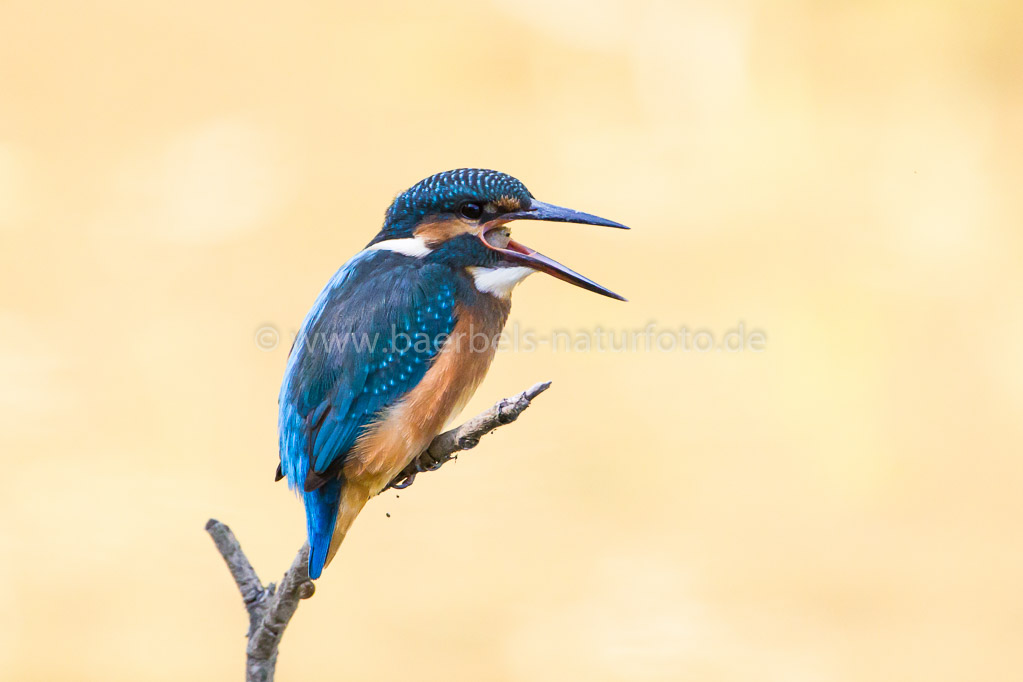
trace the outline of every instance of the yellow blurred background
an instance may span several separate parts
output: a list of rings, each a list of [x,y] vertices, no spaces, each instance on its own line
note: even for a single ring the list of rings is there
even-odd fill
[[[623,0],[441,2],[12,2],[0,3],[0,427],[0,678],[26,681],[241,680],[246,622],[239,595],[202,526],[211,515],[232,525],[264,581],[283,573],[304,536],[301,504],[272,478],[276,462],[276,399],[290,337],[329,275],[373,236],[393,195],[432,172],[463,166],[493,167],[519,177],[538,198],[626,222],[633,232],[522,224],[516,236],[629,297],[623,305],[537,275],[518,288],[512,318],[525,330],[703,329],[720,336],[740,323],[767,336],[764,352],[502,352],[465,415],[543,379],[555,384],[521,420],[443,470],[371,502],[285,637],[277,674],[280,680],[713,681],[1020,680],[1023,676],[1023,461],[1023,6],[1016,2],[874,2]],[[279,347],[261,350],[254,334],[268,324],[282,334]]]

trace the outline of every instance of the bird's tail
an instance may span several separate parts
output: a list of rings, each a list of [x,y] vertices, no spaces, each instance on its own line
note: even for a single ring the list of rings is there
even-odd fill
[[[330,563],[355,518],[369,499],[368,490],[360,486],[334,479],[315,490],[304,493],[310,551],[308,571],[311,579],[319,578],[324,567]]]
[[[304,496],[310,552],[308,570],[310,578],[315,579],[319,577],[325,564],[328,547],[336,524],[337,515],[340,504],[343,484],[341,480],[333,479],[315,490],[304,492]]]

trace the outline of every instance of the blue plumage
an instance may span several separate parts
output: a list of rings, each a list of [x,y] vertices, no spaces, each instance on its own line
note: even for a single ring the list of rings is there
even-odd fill
[[[346,455],[364,429],[420,381],[455,322],[455,284],[445,266],[415,263],[409,257],[386,251],[364,251],[344,265],[328,284],[305,319],[290,356],[280,396],[280,433],[281,467],[292,488],[303,490],[311,549],[309,576],[317,578],[322,569],[333,532],[343,481],[339,474]]]
[[[309,576],[317,579],[364,504],[423,450],[480,382],[493,358],[493,348],[473,349],[474,343],[450,343],[435,371],[426,375],[458,323],[462,325],[458,334],[479,334],[494,341],[507,321],[511,288],[529,273],[539,270],[591,291],[622,300],[620,296],[528,247],[510,240],[505,224],[519,219],[625,227],[618,223],[536,200],[520,181],[500,172],[481,169],[457,169],[430,176],[398,195],[387,211],[383,226],[366,249],[342,266],[320,294],[301,327],[287,365],[279,400],[280,472],[304,498],[310,547]],[[417,388],[412,398],[398,410],[389,410]]]

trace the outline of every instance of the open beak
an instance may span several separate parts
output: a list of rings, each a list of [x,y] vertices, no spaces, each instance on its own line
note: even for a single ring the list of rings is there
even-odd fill
[[[557,278],[593,292],[618,300],[625,301],[623,297],[548,257],[513,240],[509,240],[504,248],[497,247],[487,241],[486,236],[490,230],[515,220],[535,220],[542,221],[576,223],[625,229],[630,229],[625,225],[589,214],[545,203],[534,199],[528,209],[504,214],[486,224],[481,234],[481,239],[489,248],[499,251],[508,258],[530,268],[545,272]]]

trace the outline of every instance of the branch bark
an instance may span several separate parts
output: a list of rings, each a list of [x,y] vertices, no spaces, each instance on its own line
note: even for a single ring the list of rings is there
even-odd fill
[[[249,617],[248,642],[246,653],[246,682],[272,682],[281,639],[301,600],[311,597],[315,591],[315,585],[308,575],[308,543],[303,545],[277,587],[273,582],[264,587],[229,526],[211,518],[206,525],[206,529],[224,560],[240,592]],[[457,453],[474,448],[482,437],[502,426],[513,422],[530,405],[532,400],[550,387],[551,382],[542,382],[512,397],[503,399],[490,408],[457,427],[438,435],[426,450],[411,462],[385,489],[393,488],[402,489],[412,484],[419,473],[434,471],[457,457]]]

